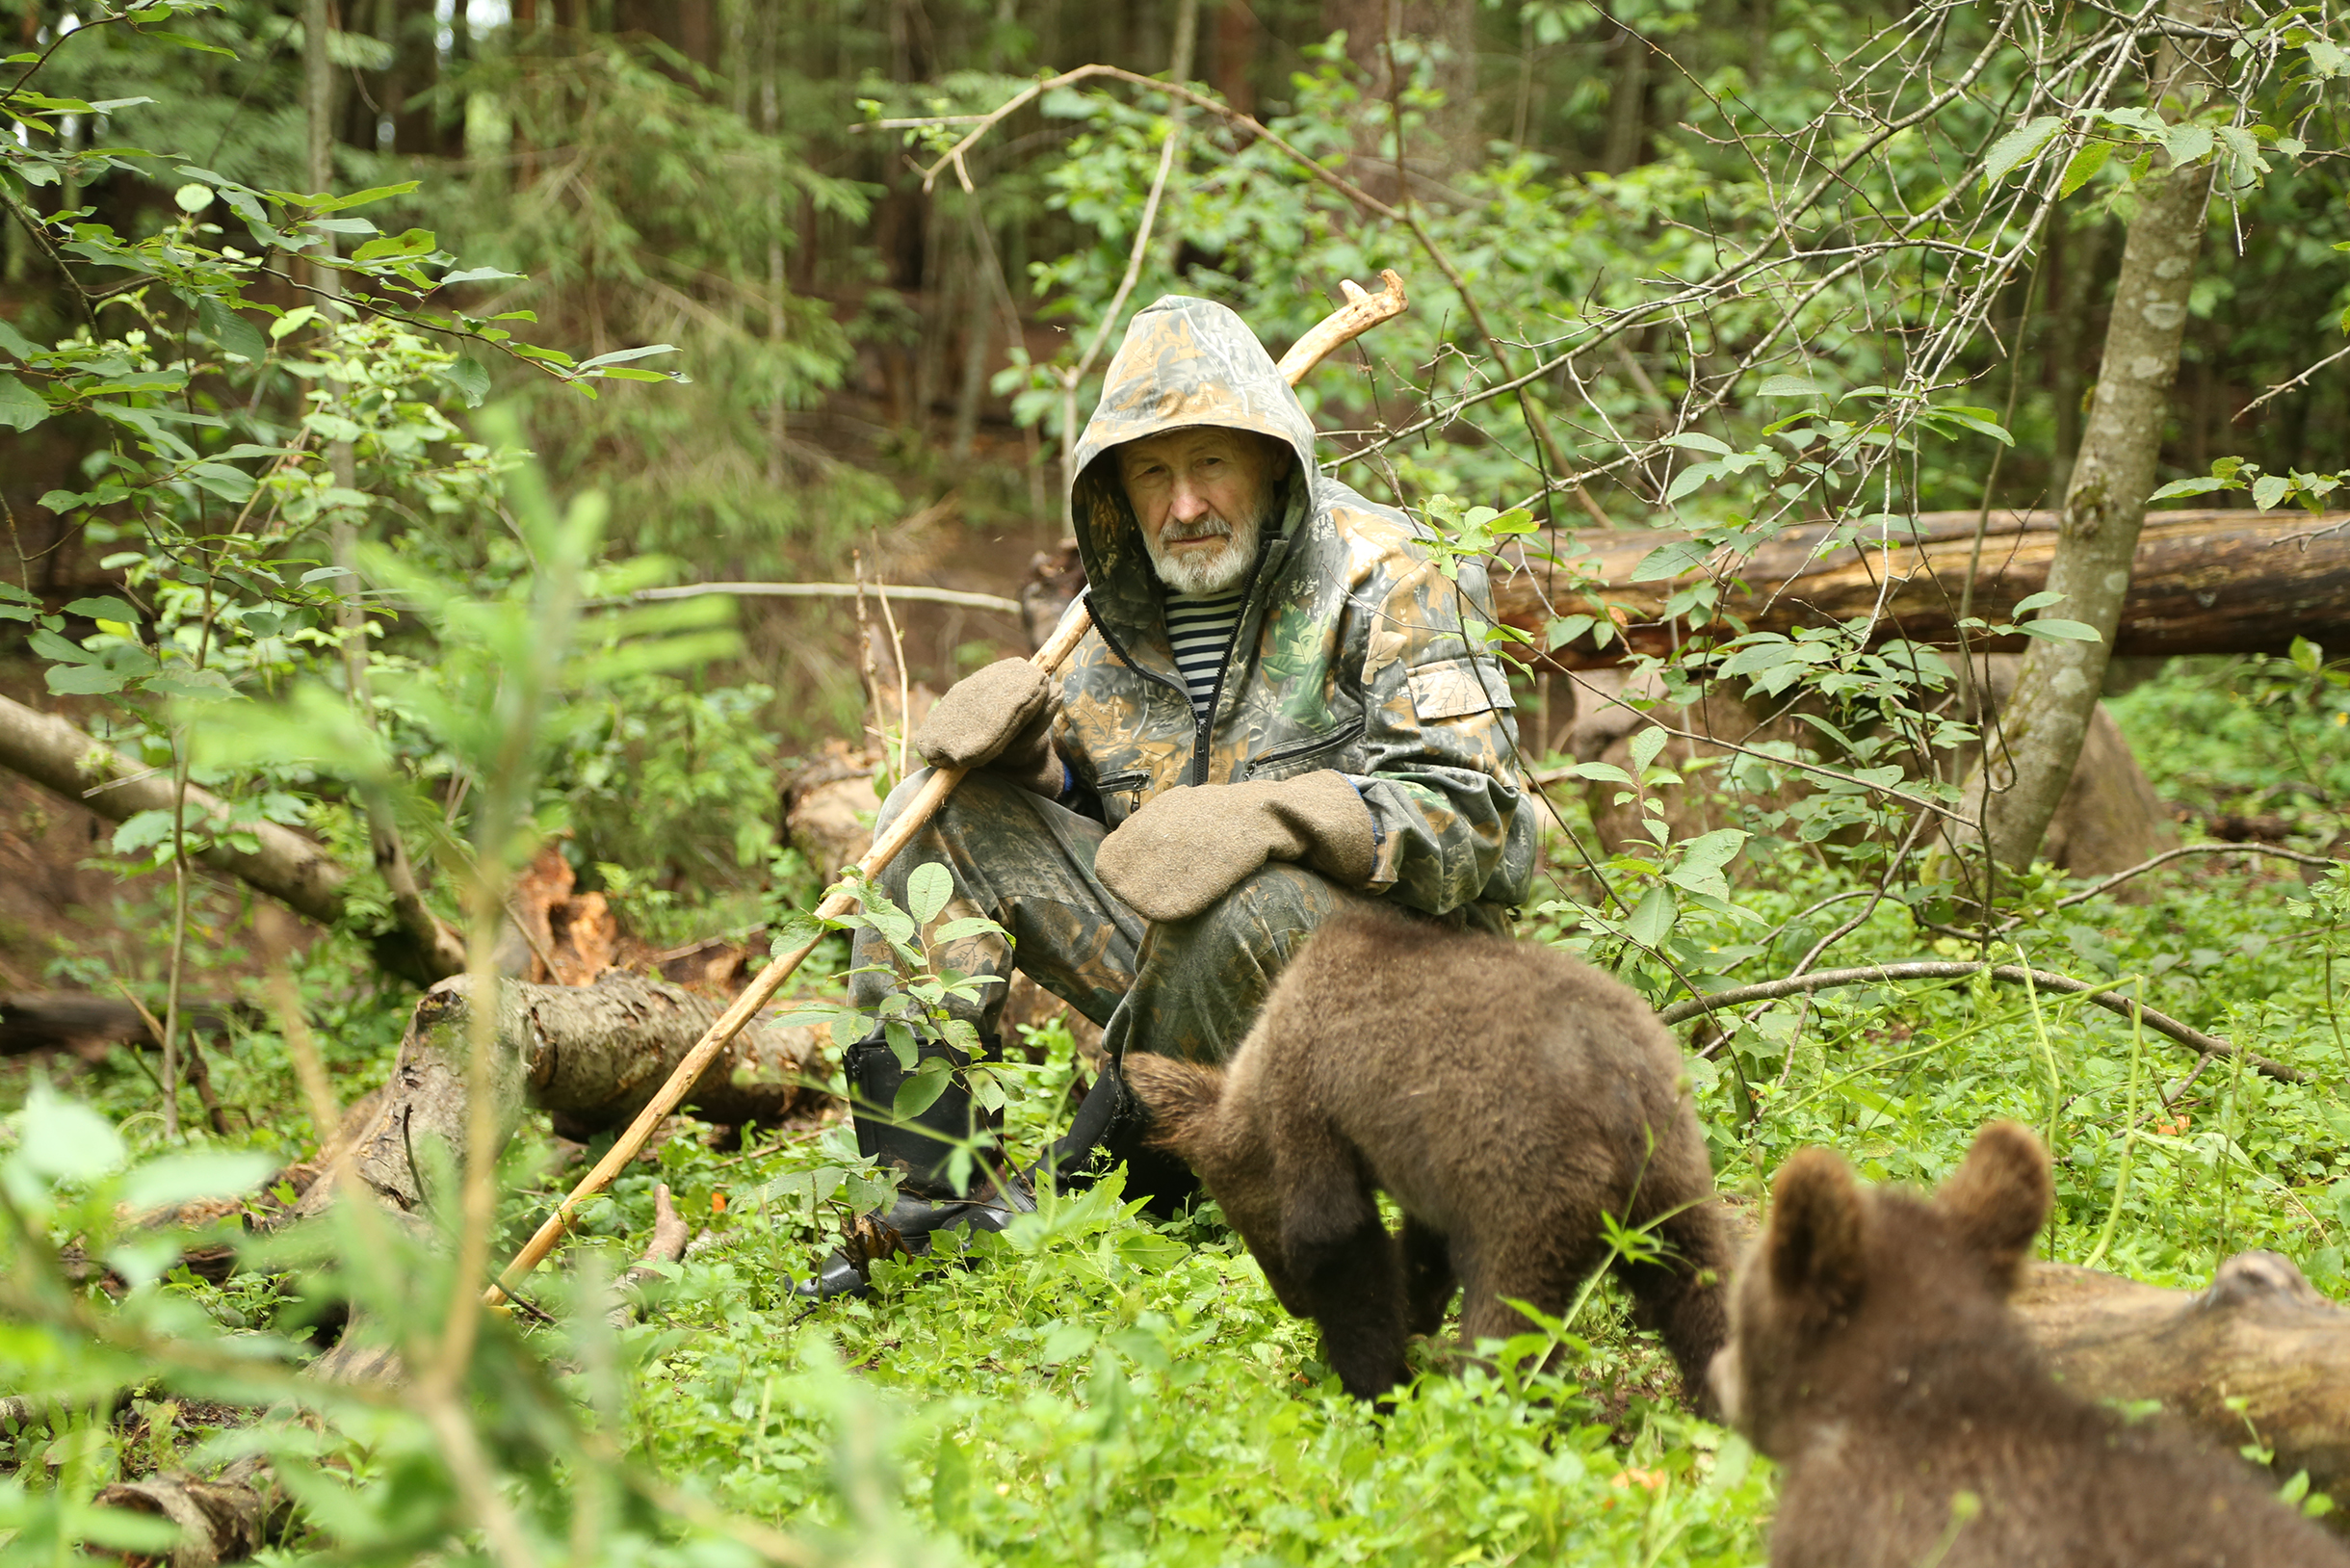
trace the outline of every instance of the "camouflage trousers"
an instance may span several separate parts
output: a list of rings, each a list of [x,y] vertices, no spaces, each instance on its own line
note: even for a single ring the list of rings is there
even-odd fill
[[[1100,1026],[1112,1060],[1133,1049],[1212,1063],[1226,1060],[1243,1038],[1272,983],[1312,929],[1344,907],[1380,902],[1288,863],[1269,863],[1244,878],[1201,915],[1183,922],[1147,923],[1103,887],[1092,868],[1107,827],[983,770],[972,772],[879,878],[883,891],[902,907],[907,881],[918,865],[943,862],[954,877],[955,893],[944,919],[984,914],[1010,932],[1011,942],[987,934],[948,943],[930,956],[937,968],[1007,980],[1014,966]],[[1005,985],[980,986],[983,1003],[949,1005],[986,1037],[996,1037]],[[869,1012],[889,993],[890,976],[878,971],[854,977],[851,999]],[[929,775],[924,770],[892,791],[876,821],[876,832],[900,815]],[[854,952],[857,966],[889,964],[887,946],[861,931]]]

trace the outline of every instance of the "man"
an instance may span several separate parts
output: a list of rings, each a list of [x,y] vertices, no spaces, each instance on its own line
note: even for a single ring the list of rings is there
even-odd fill
[[[992,1055],[1005,978],[1013,964],[1100,1025],[1112,1062],[1136,1050],[1219,1061],[1240,1042],[1274,977],[1316,925],[1348,902],[1379,900],[1443,922],[1504,930],[1530,884],[1536,831],[1514,781],[1515,731],[1505,679],[1461,614],[1466,593],[1482,599],[1482,574],[1464,562],[1458,587],[1431,559],[1422,528],[1317,472],[1312,423],[1266,351],[1228,308],[1172,296],[1138,313],[1108,372],[1103,397],[1076,450],[1073,503],[1093,626],[1056,680],[1019,659],[992,665],[947,692],[912,741],[928,763],[975,770],[880,880],[899,901],[915,867],[944,862],[955,880],[947,919],[983,913],[1010,932],[942,943],[937,967],[994,979],[980,1003],[952,1005]],[[909,1237],[951,1223],[992,1227],[1030,1202],[1021,1181],[999,1169],[959,1201],[944,1157],[986,1131],[959,1079],[916,1114],[889,1114],[908,1069],[879,1025],[845,1058],[861,1148],[901,1167],[905,1197],[888,1221]],[[1129,1162],[1133,1185],[1163,1200],[1181,1194],[1188,1173],[1141,1146],[1138,1110],[1119,1106],[1110,1077],[1054,1163],[1085,1153],[1111,1109],[1106,1151]],[[860,932],[851,995],[862,1009],[902,1017],[883,942]],[[859,1281],[836,1253],[818,1290],[855,1289]],[[919,773],[892,792],[879,820],[894,819],[921,786]],[[933,1040],[919,1051],[964,1065],[963,1054]]]

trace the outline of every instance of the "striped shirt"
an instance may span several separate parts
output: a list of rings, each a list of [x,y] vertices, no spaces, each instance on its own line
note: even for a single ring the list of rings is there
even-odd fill
[[[1219,672],[1247,594],[1243,586],[1219,594],[1195,596],[1168,592],[1164,604],[1165,624],[1176,663],[1185,680],[1196,721],[1208,719]]]

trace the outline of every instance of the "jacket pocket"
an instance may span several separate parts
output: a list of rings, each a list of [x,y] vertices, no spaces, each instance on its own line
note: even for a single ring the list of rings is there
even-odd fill
[[[1514,703],[1503,671],[1485,667],[1483,661],[1466,658],[1437,662],[1412,668],[1406,678],[1416,716],[1422,722],[1460,718],[1489,711],[1513,709]]]
[[[1327,733],[1287,745],[1250,760],[1242,776],[1247,779],[1280,780],[1329,768],[1343,748],[1363,736],[1366,722],[1359,718]]]
[[[1093,790],[1101,803],[1107,825],[1114,828],[1137,808],[1151,775],[1147,771],[1136,771],[1104,776],[1093,783]]]

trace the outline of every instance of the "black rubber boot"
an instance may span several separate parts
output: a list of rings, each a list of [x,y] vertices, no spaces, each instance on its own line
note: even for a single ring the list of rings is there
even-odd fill
[[[929,1108],[902,1120],[889,1114],[899,1088],[911,1074],[901,1065],[879,1026],[845,1053],[844,1061],[860,1152],[899,1173],[901,1196],[887,1213],[861,1217],[853,1244],[828,1253],[813,1277],[795,1286],[796,1294],[818,1301],[867,1290],[871,1258],[901,1248],[912,1255],[927,1255],[939,1232],[1001,1231],[1015,1214],[1034,1211],[1035,1203],[1028,1184],[983,1152],[977,1161],[970,1191],[957,1194],[949,1184],[947,1170],[955,1144],[975,1138],[992,1139],[1001,1120],[979,1108],[958,1071]],[[959,1070],[971,1059],[944,1042],[925,1041],[918,1048],[917,1062],[945,1057]],[[998,1042],[982,1038],[980,1060],[998,1055]]]
[[[1096,1169],[1107,1170],[1122,1163],[1127,1170],[1124,1198],[1145,1200],[1145,1213],[1156,1220],[1171,1219],[1199,1190],[1199,1180],[1181,1157],[1146,1141],[1151,1128],[1149,1113],[1138,1099],[1121,1085],[1117,1105],[1092,1157]]]

